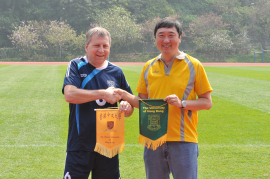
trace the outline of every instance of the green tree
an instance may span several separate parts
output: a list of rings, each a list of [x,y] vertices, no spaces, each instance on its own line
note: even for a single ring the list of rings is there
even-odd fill
[[[44,1],[40,0],[1,0],[0,3],[0,47],[7,47],[12,45],[8,39],[8,35],[10,35],[14,29],[14,27],[20,25],[22,21],[40,21],[49,19],[51,20],[55,19],[57,16],[55,15],[59,12],[59,8],[58,10],[60,0],[48,0]]]
[[[169,16],[175,14],[173,9],[171,8],[166,0],[128,0],[127,6],[126,9],[131,12],[131,14],[135,16],[137,20],[137,23],[141,23],[148,20],[154,19],[155,17],[159,17],[161,18]]]
[[[8,35],[12,34],[12,30],[15,28],[11,25],[18,22],[19,22],[19,13],[22,9],[23,5],[27,3],[27,0],[21,0],[23,1],[15,0],[1,0],[0,3],[0,47],[5,47],[13,45],[9,42]]]
[[[270,40],[270,1],[268,0],[258,0],[258,1],[248,8],[248,19],[249,17],[248,26],[248,34],[260,43],[262,47],[262,49],[266,49],[266,42]]]
[[[79,34],[88,30],[89,26],[89,20],[94,22],[94,15],[90,13],[94,10],[91,5],[90,0],[75,0],[77,1],[69,0],[8,0],[1,0],[0,3],[0,47],[12,46],[7,36],[11,34],[14,29],[14,26],[20,26],[22,21],[35,21],[39,22],[44,21],[55,21],[53,20],[61,21],[65,21],[73,27]]]
[[[250,37],[247,32],[248,27],[250,23],[249,23],[248,19],[247,10],[251,7],[249,7],[251,4],[249,0],[242,1],[236,0],[224,0],[222,1],[217,1],[213,3],[213,8],[216,13],[221,15],[222,19],[225,23],[229,24],[229,28],[231,32],[230,35],[233,42],[233,49],[234,53],[243,54],[245,55],[250,53],[252,46],[250,41]]]
[[[35,22],[30,21],[26,23],[24,22],[23,21],[21,26],[19,26],[15,27],[11,36],[9,36],[10,39],[13,45],[15,45],[22,53],[22,57],[28,59],[26,58],[30,58],[32,50],[38,50],[42,48],[46,48],[47,47],[44,42],[40,39],[37,27],[33,24],[35,24]]]
[[[112,50],[114,50],[114,54],[118,52],[120,48],[124,47],[129,46],[139,41],[140,41],[141,37],[141,27],[135,23],[135,19],[133,19],[129,12],[127,12],[124,8],[115,6],[113,8],[109,9],[98,15],[96,21],[98,25],[105,28],[110,32],[112,40]]]
[[[53,45],[56,49],[57,54],[58,53],[61,53],[60,49],[64,47],[64,45],[67,45],[73,41],[75,41],[72,39],[76,39],[76,32],[67,24],[64,23],[66,22],[50,21],[50,24],[48,25],[48,29],[45,35],[45,37],[48,43]],[[60,56],[61,58],[61,54],[59,54]]]
[[[156,23],[160,20],[162,19],[158,17],[157,17],[151,20],[145,21],[142,25],[142,39],[144,43],[153,44],[154,46],[155,39],[154,34],[154,30]]]
[[[45,49],[51,50],[55,52],[58,56],[60,52],[58,47],[64,47],[65,45],[69,46],[77,42],[81,39],[81,36],[76,37],[76,32],[67,24],[63,23],[65,22],[52,21],[51,20],[49,24],[45,21],[38,22],[36,21],[27,21],[26,23],[22,21],[22,25],[15,27],[15,29],[9,37],[13,45],[20,49],[22,53],[22,57],[26,59],[31,59],[32,53],[34,51]],[[52,50],[52,48],[55,49],[56,50]]]
[[[59,14],[60,15],[59,19],[55,19],[55,20],[66,21],[79,35],[81,32],[85,32],[84,33],[88,30],[90,26],[90,22],[93,22],[95,14],[93,13],[96,11],[96,7],[94,3],[89,0],[61,0],[60,5],[61,6]]]
[[[181,17],[180,20],[181,21],[182,21],[183,30],[189,29],[188,28],[190,23],[192,23],[195,19],[196,21],[196,16],[199,16],[203,14],[212,10],[211,3],[210,3],[205,0],[167,0],[168,4],[169,2],[169,8],[170,6],[173,10],[174,9],[175,14],[179,15]]]
[[[250,53],[252,49],[252,45],[250,41],[250,39],[247,33],[246,32],[246,31],[243,32],[233,36],[232,40],[233,44],[233,51],[238,54],[241,54],[246,55],[250,54]]]
[[[76,38],[72,38],[72,42],[69,45],[67,49],[70,54],[71,52],[71,56],[78,57],[76,56],[80,56],[84,54],[85,54],[85,33],[81,33],[79,36],[78,34]]]
[[[217,14],[222,16],[222,20],[226,23],[229,24],[229,28],[236,34],[242,33],[244,31],[245,27],[245,8],[243,7],[241,7],[241,2],[240,4],[239,0],[224,0],[220,1],[221,0],[214,2],[212,6],[213,8],[213,12],[215,12]]]
[[[195,40],[193,41],[196,45],[196,51],[202,53],[213,61],[219,61],[223,60],[226,56],[226,52],[232,48],[233,44],[229,35],[229,31],[227,29],[229,25],[225,23],[222,21],[222,17],[217,15],[218,14],[211,13],[200,16],[194,22],[190,24],[190,32],[191,36],[189,36]]]

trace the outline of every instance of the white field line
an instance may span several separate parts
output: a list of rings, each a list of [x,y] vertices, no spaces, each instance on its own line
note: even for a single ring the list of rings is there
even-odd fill
[[[260,109],[255,107],[249,106],[239,102],[237,102],[232,99],[231,100],[229,99],[224,98],[226,97],[222,97],[220,96],[215,94],[211,94],[211,95],[222,99],[228,101],[235,103],[240,105],[245,106],[249,108],[250,108],[263,112],[270,114],[270,112],[265,110]]]
[[[227,145],[211,144],[210,145],[206,144],[199,144],[199,147],[214,148],[223,148],[232,147],[247,148],[264,147],[270,147],[270,145],[258,144],[239,145]],[[18,148],[37,147],[66,147],[66,145],[57,145],[41,144],[42,145],[35,144],[31,144],[29,145],[0,145],[0,148],[7,148],[11,147]],[[125,144],[126,147],[143,147],[142,145],[138,144]]]

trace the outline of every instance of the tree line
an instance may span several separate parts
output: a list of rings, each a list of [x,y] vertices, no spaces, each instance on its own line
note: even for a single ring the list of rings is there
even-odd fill
[[[76,51],[83,53],[84,34],[90,27],[99,26],[107,28],[110,32],[112,36],[112,51],[116,53],[125,47],[136,51],[136,46],[143,44],[146,46],[154,46],[154,42],[153,29],[156,22],[161,18],[169,16],[175,17],[182,23],[183,31],[182,44],[188,44],[196,52],[212,58],[213,61],[221,60],[229,54],[249,54],[253,48],[262,49],[269,49],[270,33],[270,1],[266,0],[163,0],[72,0],[0,0],[0,48],[17,46],[27,58],[27,51],[49,49],[57,54],[61,53],[61,48],[67,48],[71,53]]]

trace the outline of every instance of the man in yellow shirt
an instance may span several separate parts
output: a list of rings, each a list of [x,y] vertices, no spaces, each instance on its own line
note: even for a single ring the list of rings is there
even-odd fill
[[[156,40],[156,44],[161,53],[158,57],[148,61],[144,66],[139,79],[136,91],[139,93],[136,97],[121,90],[117,90],[121,97],[135,107],[139,107],[138,99],[163,99],[169,104],[168,125],[166,142],[155,150],[149,149],[145,147],[144,152],[144,159],[147,179],[168,179],[171,172],[175,179],[194,179],[198,178],[197,159],[199,153],[198,148],[198,139],[197,128],[198,118],[197,111],[202,110],[209,110],[212,105],[211,93],[212,89],[208,80],[204,69],[202,65],[198,60],[179,50],[178,48],[181,41],[182,29],[180,24],[176,19],[170,18],[164,18],[157,23],[154,32]]]

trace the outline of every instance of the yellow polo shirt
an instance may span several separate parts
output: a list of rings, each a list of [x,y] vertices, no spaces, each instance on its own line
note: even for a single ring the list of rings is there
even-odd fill
[[[147,94],[149,99],[163,99],[168,96],[174,94],[178,96],[180,100],[195,100],[197,96],[212,91],[211,87],[202,64],[196,59],[182,52],[179,56],[177,56],[174,62],[170,68],[166,66],[161,59],[161,55],[153,59],[148,61],[144,66],[140,76],[136,90],[138,93]],[[168,124],[167,137],[166,141],[180,141],[198,143],[198,136],[197,132],[198,116],[197,111],[191,111],[182,109],[172,105],[169,105]]]

